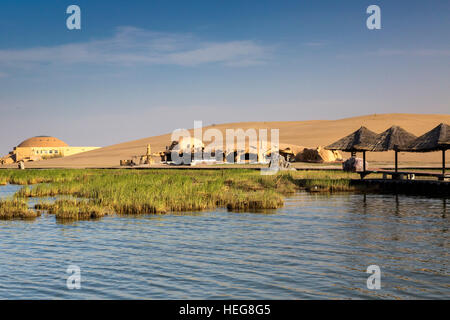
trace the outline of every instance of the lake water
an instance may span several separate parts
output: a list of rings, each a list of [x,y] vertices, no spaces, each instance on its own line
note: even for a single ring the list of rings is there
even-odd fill
[[[209,212],[156,216],[122,217],[112,216],[96,221],[82,221],[62,224],[54,216],[45,214],[33,221],[0,221],[0,299],[242,299],[298,299],[425,298],[450,299],[449,236],[449,200],[405,196],[348,194],[328,195],[302,193],[287,199],[285,207],[268,214],[236,213],[219,210]],[[366,270],[369,265],[378,265],[381,270],[381,290],[368,290],[366,284],[367,276]],[[68,265],[78,265],[81,270],[81,290],[68,290],[66,286]],[[17,186],[0,186],[0,198],[15,193]]]

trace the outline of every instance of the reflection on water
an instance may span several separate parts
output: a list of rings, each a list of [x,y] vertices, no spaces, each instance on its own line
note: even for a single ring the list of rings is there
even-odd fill
[[[41,203],[41,202],[50,203],[54,202],[57,200],[81,200],[83,199],[79,198],[69,195],[58,195],[60,196],[52,197],[44,197],[28,198],[28,203],[30,208],[34,209],[35,205]],[[22,188],[24,186],[15,185],[11,185],[9,184],[4,186],[0,186],[0,200],[12,199],[14,194]]]
[[[22,186],[15,185],[11,185],[7,184],[9,185],[3,185],[5,186],[0,185],[0,200],[4,200],[12,197],[14,194],[15,193],[20,190]]]
[[[44,215],[31,222],[17,221],[0,221],[0,298],[40,299],[45,298],[123,298],[179,299],[230,298],[288,299],[329,298],[450,298],[449,263],[448,205],[445,200],[391,195],[363,195],[359,194],[325,195],[302,193],[287,200],[286,205],[274,214],[234,213],[221,210],[184,215],[142,216],[137,217],[117,216],[106,217],[98,221],[82,221],[60,224],[50,215]],[[82,275],[82,290],[66,290],[66,269],[71,263],[80,266]],[[374,263],[382,268],[381,290],[373,291],[366,288],[366,267]]]

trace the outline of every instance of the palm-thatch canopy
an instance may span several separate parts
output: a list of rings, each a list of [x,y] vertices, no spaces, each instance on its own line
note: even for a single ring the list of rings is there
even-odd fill
[[[371,151],[374,147],[376,143],[379,135],[363,126],[361,128],[347,136],[325,147],[325,149],[332,150],[340,150],[346,152]]]
[[[375,144],[371,151],[379,152],[382,151],[397,150],[404,147],[408,146],[411,142],[417,138],[416,136],[412,134],[400,127],[395,125],[380,134],[379,135]]]
[[[430,131],[417,138],[410,143],[406,146],[400,149],[401,151],[416,152],[427,152],[450,149],[450,126],[446,124],[442,123]]]

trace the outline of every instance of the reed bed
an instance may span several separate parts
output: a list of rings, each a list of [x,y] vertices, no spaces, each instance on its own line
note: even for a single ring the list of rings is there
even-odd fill
[[[21,185],[32,185],[42,183],[59,182],[70,181],[76,179],[82,179],[83,177],[95,174],[95,170],[75,170],[77,169],[70,170],[66,170],[50,169],[48,170],[0,170],[0,182],[2,181],[7,183]]]
[[[358,173],[350,172],[345,172],[341,170],[299,170],[292,173],[292,176],[296,179],[310,180],[314,179],[319,180],[336,180],[343,179],[347,180],[354,179],[359,179],[360,177]]]
[[[283,194],[294,192],[298,188],[291,176],[286,174],[275,176],[261,176],[258,171],[246,170],[228,170],[221,172],[210,170],[194,171],[162,170],[143,171],[139,170],[86,170],[82,172],[73,172],[71,177],[57,173],[53,176],[47,174],[45,182],[32,186],[25,186],[14,195],[19,198],[28,197],[52,197],[62,195],[68,195],[89,200],[88,202],[68,203],[57,202],[53,205],[38,204],[37,209],[46,210],[57,213],[59,209],[67,217],[75,217],[83,213],[74,213],[74,206],[78,205],[89,214],[89,207],[97,213],[96,208],[106,208],[120,214],[158,214],[170,212],[197,211],[212,209],[219,207],[226,207],[232,210],[242,210],[275,209],[283,206]],[[24,177],[23,181],[30,181]]]
[[[56,218],[59,219],[82,220],[87,219],[97,219],[109,214],[112,212],[109,208],[95,204],[95,203],[90,201],[76,200],[58,200],[53,203],[40,203],[35,205],[35,209],[40,210],[44,210],[51,214],[55,214]]]
[[[339,170],[305,170],[303,171],[297,171],[292,174],[292,177],[298,186],[301,188],[311,192],[357,192],[362,190],[362,188],[367,191],[363,186],[351,184],[351,179],[360,179],[359,173],[351,172],[346,172]],[[381,178],[382,174],[372,174],[370,178]]]
[[[321,171],[317,170],[289,172],[282,172],[274,176],[261,175],[259,171],[238,169],[216,170],[125,170],[6,170],[0,171],[0,180],[24,185],[15,195],[16,200],[31,197],[52,197],[66,195],[87,200],[60,200],[53,203],[41,203],[36,206],[36,210],[46,210],[62,219],[73,219],[96,218],[112,212],[119,214],[161,214],[169,212],[200,211],[223,207],[236,211],[249,210],[275,209],[284,206],[284,196],[302,189],[313,191],[353,191],[355,187],[350,185],[350,179],[358,177],[356,173],[347,173],[340,171]]]
[[[29,209],[26,199],[15,199],[11,200],[0,200],[0,220],[17,219],[31,219],[35,218],[41,214],[33,210]]]
[[[342,192],[357,191],[358,187],[350,184],[350,180],[346,179],[329,179],[331,180],[323,179],[311,179],[307,180],[303,180],[299,181],[301,186],[305,188],[307,191],[314,192]]]
[[[265,194],[263,194],[260,192],[255,193],[249,196],[244,194],[233,194],[233,200],[228,202],[226,206],[228,210],[236,211],[251,210],[256,210],[256,211],[264,209],[276,209],[284,205],[284,198],[279,194],[272,191]]]

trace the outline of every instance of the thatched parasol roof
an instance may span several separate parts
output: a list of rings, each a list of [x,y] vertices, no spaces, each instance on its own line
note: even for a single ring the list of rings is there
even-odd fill
[[[398,149],[404,147],[405,147],[418,137],[412,134],[400,127],[395,125],[380,134],[379,135],[373,149],[370,151],[386,151]]]
[[[442,123],[435,128],[419,137],[406,146],[400,149],[401,151],[418,152],[425,152],[441,150],[445,150],[450,148],[450,126],[446,124]]]
[[[337,141],[332,144],[325,147],[325,149],[332,150],[341,150],[346,152],[367,151],[371,151],[374,147],[376,143],[379,135],[363,126],[361,128],[347,136]]]

